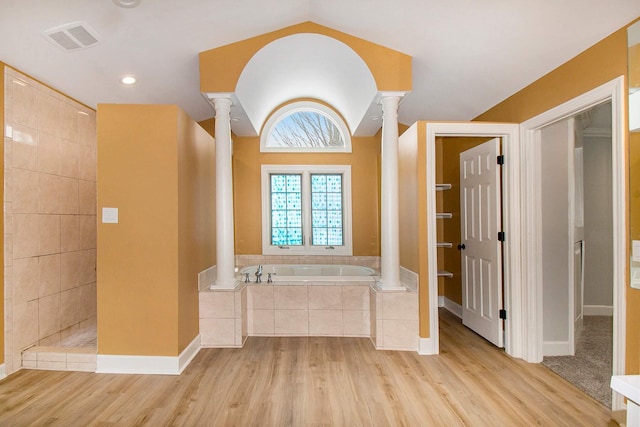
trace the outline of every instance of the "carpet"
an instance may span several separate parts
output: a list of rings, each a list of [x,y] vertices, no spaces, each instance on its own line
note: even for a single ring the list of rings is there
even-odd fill
[[[575,356],[544,356],[542,364],[576,386],[607,407],[611,409],[611,397],[610,380],[612,372],[612,350],[613,328],[613,318],[606,316],[585,316],[583,323],[583,330],[578,340]]]

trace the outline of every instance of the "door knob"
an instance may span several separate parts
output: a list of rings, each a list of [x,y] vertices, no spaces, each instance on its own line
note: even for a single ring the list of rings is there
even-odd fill
[[[457,246],[458,250],[464,250],[466,248],[465,244],[458,244]]]

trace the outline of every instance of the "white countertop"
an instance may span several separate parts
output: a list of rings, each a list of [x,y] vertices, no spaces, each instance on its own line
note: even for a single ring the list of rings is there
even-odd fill
[[[617,376],[612,376],[610,385],[613,390],[621,394],[638,405],[640,404],[640,375],[621,375]]]

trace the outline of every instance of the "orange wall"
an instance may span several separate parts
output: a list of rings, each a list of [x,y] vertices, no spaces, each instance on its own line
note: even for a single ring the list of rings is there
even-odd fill
[[[198,311],[199,313],[197,277],[200,272],[216,263],[215,204],[215,145],[212,137],[183,111],[178,111],[178,146],[178,239],[179,274],[178,281],[178,316],[179,320],[178,339],[178,348],[181,352],[199,333]]]
[[[260,137],[233,137],[233,167],[235,242],[236,254],[262,254],[261,185],[261,164],[351,164],[352,198],[352,214],[353,256],[380,256],[378,195],[379,173],[377,161],[380,150],[380,136],[372,137],[352,137],[352,153],[310,153],[306,154],[288,153],[260,153]],[[203,124],[208,128],[210,122]]]
[[[400,136],[398,156],[399,168],[399,203],[400,265],[419,274],[419,336],[424,337],[429,337],[429,316],[428,265],[426,244],[427,238],[427,222],[419,220],[426,217],[426,165],[424,160],[426,156],[425,144],[426,132],[425,122],[417,122]]]
[[[98,183],[97,187],[99,215],[103,207],[119,207],[119,224],[98,224],[97,234],[98,242],[97,273],[99,354],[177,356],[198,332],[197,272],[215,263],[213,257],[214,234],[205,232],[214,226],[203,223],[205,213],[212,210],[210,196],[212,183],[202,182],[214,172],[202,168],[208,163],[213,170],[213,151],[202,144],[213,144],[212,138],[203,132],[175,106],[161,105],[105,105],[98,107]],[[187,257],[200,251],[201,255],[183,265]]]
[[[628,77],[627,65],[627,37],[625,26],[561,66],[477,117],[476,120],[491,121],[522,122],[613,79],[621,75]],[[640,304],[640,291],[627,286],[626,295],[627,312],[626,369],[627,374],[640,373],[640,313],[637,309]],[[629,173],[630,178],[640,176],[640,166],[632,164]],[[637,192],[638,179],[630,181],[631,185],[630,194]],[[631,229],[634,229],[635,218],[631,218]],[[629,140],[629,135],[625,133],[624,144]],[[640,236],[631,234],[632,239]]]
[[[4,115],[5,83],[4,79],[5,69],[5,64],[0,61],[0,123],[2,127],[3,142],[0,148],[0,156],[3,166],[0,170],[0,182],[4,182],[4,127]],[[2,295],[3,303],[0,304],[0,365],[4,364],[5,361],[4,356],[5,352],[4,347],[5,338],[4,334],[5,328],[4,323],[5,319],[4,294],[5,296],[4,287],[4,273],[0,279],[0,295]],[[4,244],[0,249],[0,265],[4,266]],[[0,189],[0,200],[4,200],[4,185],[2,185]],[[4,236],[4,220],[0,226],[0,236]]]
[[[245,40],[199,53],[200,73],[200,92],[235,92],[237,82],[245,66],[254,54],[270,42],[291,35],[301,33],[314,33],[329,36],[344,43],[353,49],[367,64],[376,82],[378,90],[389,91],[402,91],[411,90],[412,80],[411,57],[401,53],[323,26],[310,22],[305,22]]]

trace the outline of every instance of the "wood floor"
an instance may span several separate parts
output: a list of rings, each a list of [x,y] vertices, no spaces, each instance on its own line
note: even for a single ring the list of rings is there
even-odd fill
[[[462,326],[457,318],[445,312],[441,316],[441,354],[437,356],[420,356],[413,352],[376,351],[368,339],[350,338],[249,338],[243,349],[203,349],[181,376],[121,375],[23,370],[0,382],[0,426],[50,425],[71,426],[151,425],[220,426],[526,426],[538,425],[605,426],[610,422],[610,411],[541,365],[530,364],[512,359]]]

